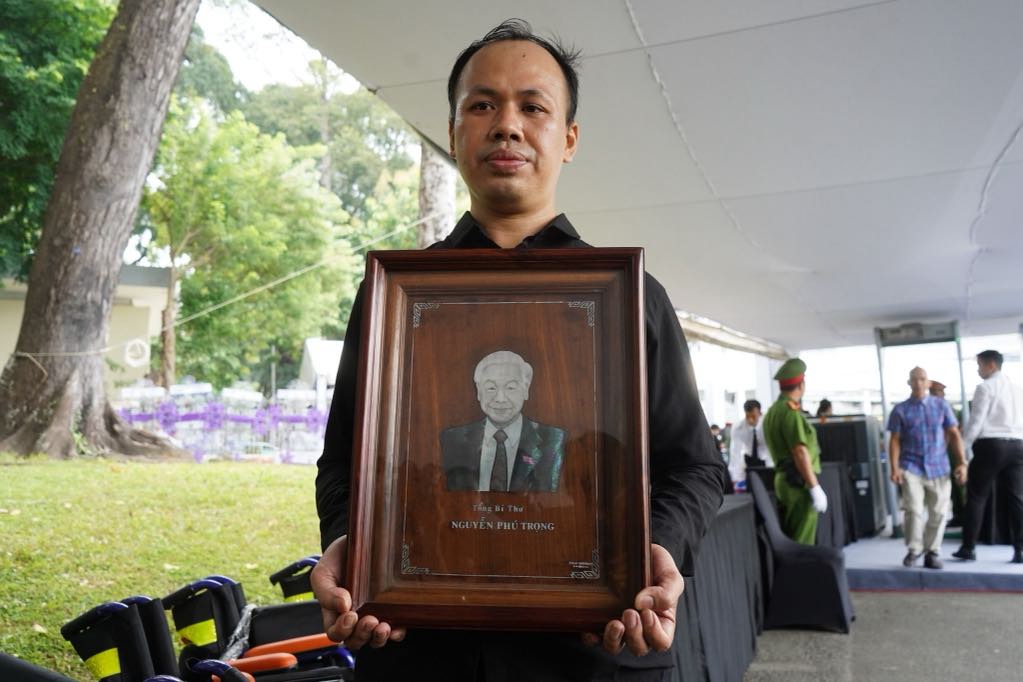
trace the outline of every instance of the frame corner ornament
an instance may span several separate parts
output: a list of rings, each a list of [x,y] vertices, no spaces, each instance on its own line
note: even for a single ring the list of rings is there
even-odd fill
[[[574,561],[569,563],[573,570],[570,572],[569,577],[575,579],[597,579],[600,577],[599,556],[599,551],[593,548],[590,562],[582,561]]]
[[[595,326],[595,312],[596,304],[593,300],[585,301],[575,300],[577,301],[569,301],[567,305],[571,308],[576,308],[585,310],[587,315],[587,324],[590,328]]]
[[[425,567],[419,567],[411,565],[410,558],[410,550],[408,544],[403,543],[402,547],[401,562],[401,572],[405,575],[425,575],[430,573],[430,569]]]
[[[422,313],[427,310],[435,310],[439,308],[440,304],[436,302],[418,302],[413,304],[412,318],[413,326],[414,328],[418,328],[421,323]]]

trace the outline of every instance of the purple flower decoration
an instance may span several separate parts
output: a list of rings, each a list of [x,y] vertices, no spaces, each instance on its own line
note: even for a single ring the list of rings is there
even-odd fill
[[[204,417],[204,429],[207,431],[214,431],[223,428],[224,421],[226,412],[225,407],[222,403],[212,402],[206,405]]]
[[[172,400],[168,400],[158,405],[156,411],[156,418],[161,428],[167,433],[171,435],[175,434],[178,417],[178,412],[176,404]]]
[[[305,417],[306,426],[310,431],[319,432],[323,428],[325,421],[325,414],[314,407],[309,409]]]
[[[253,428],[254,432],[261,436],[266,436],[269,432],[271,428],[271,422],[270,415],[266,409],[258,409],[253,418]]]

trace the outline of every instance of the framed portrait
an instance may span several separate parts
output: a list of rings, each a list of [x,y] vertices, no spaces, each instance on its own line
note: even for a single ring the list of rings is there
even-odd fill
[[[405,626],[531,630],[598,631],[632,605],[635,595],[650,582],[649,492],[642,250],[630,248],[548,250],[443,250],[373,252],[368,255],[346,575],[356,610]]]

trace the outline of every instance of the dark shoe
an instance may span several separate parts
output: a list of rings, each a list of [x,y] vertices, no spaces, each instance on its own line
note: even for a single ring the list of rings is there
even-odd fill
[[[1023,564],[1023,550],[1016,549],[1010,562],[1014,564]]]
[[[920,555],[914,553],[910,550],[905,557],[902,562],[904,567],[913,567]]]
[[[966,561],[972,561],[976,559],[975,549],[961,546],[958,550],[952,553],[952,556],[958,559]]]
[[[944,564],[936,552],[927,552],[924,557],[924,566],[929,569],[942,569]]]

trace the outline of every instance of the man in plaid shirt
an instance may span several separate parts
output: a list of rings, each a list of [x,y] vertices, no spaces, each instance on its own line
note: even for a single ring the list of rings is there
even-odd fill
[[[943,567],[939,552],[944,533],[951,490],[950,465],[946,448],[950,448],[956,460],[955,477],[958,482],[965,481],[967,469],[963,444],[955,415],[946,401],[929,394],[930,382],[925,370],[916,366],[909,374],[910,398],[894,407],[888,422],[891,478],[900,488],[904,514],[905,540],[908,551],[903,561],[903,566],[912,567],[923,552],[926,568],[939,569]],[[924,514],[925,507],[927,512],[926,525]]]

